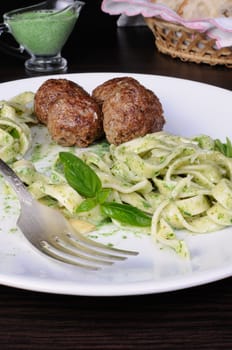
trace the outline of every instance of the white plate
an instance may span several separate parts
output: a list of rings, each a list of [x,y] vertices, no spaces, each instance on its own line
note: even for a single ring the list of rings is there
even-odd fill
[[[131,295],[164,292],[195,286],[232,276],[232,228],[213,233],[193,236],[189,234],[185,236],[192,255],[191,261],[183,261],[173,253],[169,251],[161,251],[151,242],[150,238],[139,234],[118,232],[100,239],[105,243],[113,243],[120,247],[137,250],[140,252],[139,256],[130,258],[124,262],[117,263],[111,267],[95,272],[87,272],[71,266],[52,261],[32,248],[16,228],[16,221],[19,210],[18,202],[14,197],[10,197],[10,207],[8,207],[9,201],[2,192],[0,202],[0,284],[12,286],[30,290],[74,295],[101,296]],[[217,138],[224,140],[226,136],[232,138],[231,119],[231,108],[232,92],[208,85],[191,81],[160,76],[133,74],[126,74],[134,77],[157,94],[163,104],[166,120],[165,130],[179,135],[188,136],[205,133]],[[9,82],[0,85],[0,99],[6,99],[26,90],[36,91],[43,81],[50,78],[46,76]],[[123,73],[85,73],[83,74],[71,74],[62,76],[77,82],[90,92],[99,84],[113,77],[127,75]],[[47,165],[46,157],[38,166],[42,167]],[[44,141],[46,150],[46,136]]]

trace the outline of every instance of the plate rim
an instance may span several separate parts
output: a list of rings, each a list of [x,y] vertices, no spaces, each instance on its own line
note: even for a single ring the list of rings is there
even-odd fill
[[[192,274],[189,275],[185,282],[183,282],[183,277],[179,276],[174,278],[174,281],[169,282],[169,287],[163,285],[154,287],[155,281],[143,282],[132,282],[127,285],[123,284],[123,290],[120,289],[121,285],[113,290],[111,285],[95,285],[95,292],[88,288],[90,285],[82,285],[82,288],[75,290],[68,290],[68,285],[71,283],[67,283],[66,288],[62,287],[62,281],[58,281],[59,288],[54,289],[54,287],[47,287],[45,282],[42,287],[37,285],[39,279],[37,278],[24,278],[23,282],[21,277],[8,276],[8,279],[0,275],[0,284],[7,286],[28,290],[49,293],[73,295],[92,296],[118,296],[135,295],[160,293],[172,291],[189,288],[206,284],[230,277],[232,276],[232,267],[228,266],[227,268],[219,268],[212,271],[207,271],[207,279],[204,271],[196,272],[194,278]],[[18,84],[30,81],[37,81],[46,80],[52,78],[56,79],[60,77],[71,79],[77,77],[93,75],[99,77],[108,76],[125,76],[157,78],[167,80],[176,80],[190,84],[196,85],[200,85],[204,87],[209,87],[226,94],[232,94],[230,90],[206,83],[177,77],[162,75],[138,73],[116,72],[81,72],[79,73],[66,73],[43,76],[30,77],[7,81],[0,83],[0,89],[5,85]],[[177,283],[179,279],[182,281],[181,286]],[[133,290],[135,284],[137,287],[137,291]],[[70,285],[77,284],[76,281]]]

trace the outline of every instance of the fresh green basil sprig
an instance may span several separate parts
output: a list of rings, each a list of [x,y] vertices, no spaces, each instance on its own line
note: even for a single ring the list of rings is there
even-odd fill
[[[128,224],[133,226],[146,227],[151,225],[151,217],[149,216],[145,213],[135,207],[132,206],[128,204],[124,204],[113,202],[106,202],[101,205],[101,208],[104,214],[111,218],[121,222],[122,223]]]
[[[151,225],[151,217],[142,211],[128,204],[124,204],[113,202],[106,202],[107,198],[111,190],[109,189],[102,188],[101,180],[91,167],[90,167],[83,161],[74,154],[67,152],[60,152],[59,155],[60,160],[63,165],[65,178],[70,186],[75,189],[78,193],[86,198],[77,209],[77,213],[88,211],[92,209],[97,205],[100,205],[102,212],[108,217],[123,223],[135,226],[145,227]]]
[[[227,157],[232,157],[232,144],[231,140],[227,137],[226,138],[226,142],[224,143],[218,139],[215,140],[214,146],[215,150],[219,151]]]
[[[79,158],[73,154],[68,152],[60,152],[59,157],[64,167],[64,172],[67,182],[72,187],[81,195],[88,198],[92,198],[96,196],[96,194],[100,191],[102,187],[101,182],[99,178],[95,172],[83,161]]]

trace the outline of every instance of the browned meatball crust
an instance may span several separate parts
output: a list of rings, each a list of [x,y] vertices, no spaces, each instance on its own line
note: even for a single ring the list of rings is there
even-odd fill
[[[91,97],[87,95],[83,97],[83,95],[78,93],[74,95],[66,94],[62,93],[62,97],[57,98],[50,106],[48,112],[47,126],[52,139],[64,146],[71,146],[75,145],[81,147],[86,147],[92,143],[103,134],[102,118],[102,114],[98,105]]]
[[[115,93],[115,91],[123,85],[138,86],[141,84],[138,81],[133,78],[129,77],[125,77],[113,78],[109,80],[105,81],[105,82],[98,86],[92,91],[92,95],[99,104],[101,104],[113,94]]]
[[[93,91],[92,96],[102,105],[103,117],[103,128],[108,142],[116,145],[150,133],[162,130],[165,120],[163,116],[163,111],[162,106],[157,96],[152,91],[147,89],[136,80],[129,77],[124,77],[120,78],[115,78],[108,81],[99,86]]]
[[[78,93],[82,93],[85,97],[87,94],[84,89],[74,82],[66,79],[48,79],[40,86],[35,95],[34,106],[35,113],[39,121],[44,124],[47,124],[49,106],[59,97],[65,93],[69,93],[71,95]]]

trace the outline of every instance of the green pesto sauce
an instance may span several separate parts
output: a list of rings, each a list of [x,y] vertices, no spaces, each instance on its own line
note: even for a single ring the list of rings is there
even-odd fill
[[[104,155],[105,153],[109,152],[110,145],[109,144],[107,141],[103,140],[103,141],[96,143],[98,144],[93,144],[90,149],[95,153],[100,156]]]
[[[13,228],[11,228],[9,232],[12,233],[13,233],[17,232],[17,228],[15,227]]]
[[[35,162],[41,159],[42,157],[42,146],[41,144],[37,144],[33,149],[33,151],[31,157],[31,161],[34,162]]]
[[[74,27],[78,14],[70,8],[69,10],[65,11],[48,10],[32,11],[16,14],[11,18],[7,20],[8,24],[13,35],[20,45],[22,45],[27,51],[36,55],[56,55],[60,51]]]

